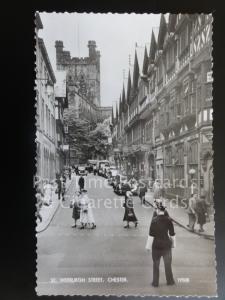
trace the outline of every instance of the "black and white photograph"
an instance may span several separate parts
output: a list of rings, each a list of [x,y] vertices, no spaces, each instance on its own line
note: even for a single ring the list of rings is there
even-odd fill
[[[36,295],[129,296],[217,296],[217,282],[215,249],[213,145],[213,58],[212,54],[213,16],[209,13],[186,14],[182,13],[149,14],[127,13],[61,13],[40,11],[35,13],[35,46],[36,138],[36,173],[34,180],[36,199],[36,269]]]

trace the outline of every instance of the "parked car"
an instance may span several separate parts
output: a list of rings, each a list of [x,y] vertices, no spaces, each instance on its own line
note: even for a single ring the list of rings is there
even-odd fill
[[[78,167],[78,175],[87,176],[88,173],[87,168],[85,165],[81,165],[79,166]]]
[[[119,174],[114,177],[116,177],[115,179],[114,188],[114,192],[119,195],[125,195],[126,192],[125,185],[127,185],[128,181],[127,180],[127,176]]]
[[[98,161],[96,160],[88,160],[88,169],[89,173],[93,172],[94,170],[94,166],[96,166]]]
[[[109,170],[107,172],[107,176],[109,185],[113,185],[114,180],[115,182],[115,178],[118,174],[118,171],[115,166],[110,166]]]
[[[102,160],[98,161],[97,165],[97,169],[98,175],[103,176],[104,176],[104,171],[105,167],[109,167],[110,165],[108,160]]]

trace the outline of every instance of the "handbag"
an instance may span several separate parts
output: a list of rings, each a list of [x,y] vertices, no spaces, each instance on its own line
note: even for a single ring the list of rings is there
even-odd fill
[[[209,223],[210,222],[210,218],[208,214],[207,213],[205,217],[206,223]]]
[[[133,217],[134,214],[133,213],[130,209],[128,212],[128,217]]]
[[[146,243],[145,249],[147,250],[151,250],[152,244],[152,236],[151,238],[148,234],[148,237]]]

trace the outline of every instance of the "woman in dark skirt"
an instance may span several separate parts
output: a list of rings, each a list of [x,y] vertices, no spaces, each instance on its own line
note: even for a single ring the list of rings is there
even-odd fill
[[[129,191],[125,193],[127,194],[126,195],[124,204],[125,210],[123,221],[126,221],[127,223],[127,225],[123,227],[125,228],[129,228],[129,222],[133,222],[135,225],[135,227],[137,227],[138,221],[134,212],[133,203],[132,194],[133,193]]]
[[[82,193],[78,192],[75,197],[75,202],[74,200],[73,207],[72,218],[73,218],[75,223],[72,227],[72,228],[76,228],[77,227],[76,223],[78,219],[79,221],[80,217],[80,205],[79,198],[81,194]]]
[[[204,231],[203,227],[206,222],[207,210],[206,204],[205,201],[205,196],[203,195],[201,195],[200,199],[197,200],[196,205],[195,212],[196,210],[197,217],[197,221],[199,225],[199,232],[204,232]]]

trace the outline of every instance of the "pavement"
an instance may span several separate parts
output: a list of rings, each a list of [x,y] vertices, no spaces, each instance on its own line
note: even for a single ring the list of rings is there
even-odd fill
[[[198,296],[216,296],[215,244],[213,240],[203,238],[174,223],[177,240],[177,245],[173,252],[173,270],[176,286],[167,286],[162,262],[160,268],[160,284],[158,288],[151,287],[153,264],[151,254],[145,250],[145,246],[154,209],[150,206],[142,206],[138,197],[134,197],[134,207],[139,223],[136,229],[133,224],[128,230],[123,227],[123,221],[124,209],[122,205],[124,198],[115,194],[112,189],[102,177],[88,175],[86,181],[88,194],[95,206],[93,212],[96,222],[97,228],[93,230],[89,229],[80,230],[79,228],[73,228],[72,210],[69,206],[70,199],[77,188],[75,181],[73,180],[67,194],[67,200],[63,207],[59,207],[47,229],[37,235],[37,284],[36,291],[39,296],[44,295],[114,295],[119,296],[124,295],[151,296],[155,295]],[[89,183],[97,181],[96,187]]]
[[[61,200],[58,199],[58,194],[56,194],[53,190],[52,195],[52,202],[49,206],[43,205],[41,208],[40,213],[42,217],[42,221],[40,223],[40,220],[36,219],[37,224],[36,228],[36,232],[39,233],[45,230],[46,230],[53,218],[60,205],[61,201]],[[66,192],[68,192],[68,190],[70,187],[72,180],[67,179],[66,184]]]
[[[194,232],[191,231],[187,225],[188,223],[188,215],[185,208],[180,206],[176,200],[175,198],[173,201],[166,199],[165,198],[165,203],[168,212],[173,221],[182,227],[191,232],[198,235],[202,236],[206,238],[213,239],[215,240],[215,236],[214,231],[215,233],[214,213],[211,213],[209,217],[211,222],[207,222],[204,226],[204,232],[199,232],[198,229],[200,228],[196,228],[199,225],[195,224],[195,227]],[[146,194],[146,200],[152,207],[153,205],[153,193],[149,191]]]

